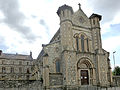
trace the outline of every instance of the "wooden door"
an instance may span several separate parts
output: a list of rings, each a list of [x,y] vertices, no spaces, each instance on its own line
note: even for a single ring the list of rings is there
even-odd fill
[[[89,79],[88,70],[81,70],[81,85],[88,85],[89,83]]]

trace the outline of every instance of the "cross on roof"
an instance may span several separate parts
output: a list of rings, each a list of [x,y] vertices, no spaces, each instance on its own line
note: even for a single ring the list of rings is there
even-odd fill
[[[81,8],[81,4],[79,2],[78,6],[79,4],[79,10]]]

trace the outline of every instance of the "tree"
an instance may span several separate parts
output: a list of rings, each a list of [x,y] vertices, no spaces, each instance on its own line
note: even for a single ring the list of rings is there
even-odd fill
[[[113,71],[113,75],[120,76],[120,67],[118,66],[117,65]]]

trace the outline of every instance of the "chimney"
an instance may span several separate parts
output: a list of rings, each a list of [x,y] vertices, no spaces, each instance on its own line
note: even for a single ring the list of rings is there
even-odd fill
[[[0,50],[0,56],[2,54],[2,50]]]
[[[32,58],[32,52],[30,50],[30,55]]]

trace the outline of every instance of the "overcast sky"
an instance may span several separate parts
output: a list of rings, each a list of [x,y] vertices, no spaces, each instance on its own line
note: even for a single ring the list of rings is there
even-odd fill
[[[33,53],[33,57],[36,58],[41,50],[41,45],[43,44],[47,44],[53,36],[58,29],[59,27],[59,18],[56,13],[58,8],[64,4],[65,4],[69,5],[73,7],[74,12],[78,10],[78,3],[81,3],[81,7],[88,17],[93,13],[96,13],[102,15],[101,27],[102,39],[103,48],[108,51],[110,52],[110,57],[112,66],[113,68],[113,51],[116,51],[115,55],[116,65],[120,65],[120,60],[119,62],[120,54],[120,50],[119,52],[120,46],[120,4],[120,0],[0,0],[0,49],[5,53],[10,53],[29,54],[31,50]]]

